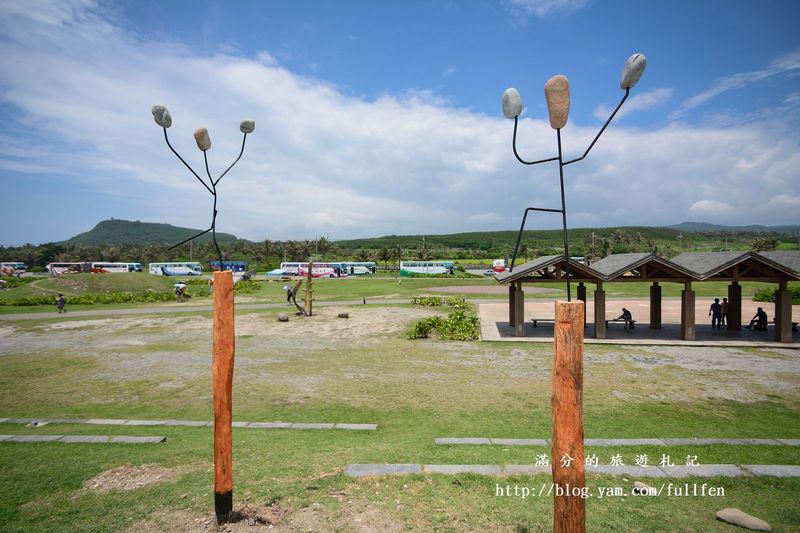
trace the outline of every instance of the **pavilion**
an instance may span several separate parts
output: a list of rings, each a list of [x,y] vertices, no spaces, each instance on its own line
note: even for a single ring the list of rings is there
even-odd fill
[[[606,339],[605,292],[603,284],[607,282],[650,282],[650,328],[661,329],[662,283],[682,283],[680,338],[684,340],[695,340],[695,293],[691,284],[709,281],[728,281],[728,330],[742,330],[742,312],[741,281],[773,282],[777,284],[775,307],[775,341],[788,343],[792,341],[792,300],[788,285],[789,281],[800,280],[800,251],[773,251],[769,252],[731,252],[685,253],[668,260],[649,253],[612,254],[588,266],[573,259],[569,259],[570,279],[577,283],[577,298],[587,302],[587,283],[594,283],[594,326],[595,338]],[[509,285],[509,322],[513,327],[516,336],[524,336],[524,297],[523,284],[565,282],[565,258],[563,254],[537,258],[496,276],[498,282]]]

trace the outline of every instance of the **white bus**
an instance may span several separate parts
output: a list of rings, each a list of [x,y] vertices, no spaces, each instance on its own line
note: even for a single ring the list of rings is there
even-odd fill
[[[324,277],[337,277],[340,271],[334,267],[331,263],[321,263],[314,262],[311,271],[311,276],[315,278]],[[300,263],[298,267],[298,275],[303,276],[308,276],[308,263]]]
[[[0,265],[0,273],[7,275],[18,275],[26,272],[27,268],[26,264],[22,262],[2,262]]]
[[[142,272],[142,267],[141,263],[127,263],[129,270],[129,272]]]
[[[402,261],[400,264],[400,276],[407,276],[411,274],[453,274],[454,270],[454,263],[451,261]]]
[[[91,262],[91,272],[96,273],[128,273],[129,271],[128,263],[114,262]]]
[[[202,275],[203,269],[202,264],[198,262],[162,262],[160,263],[149,263],[148,268],[149,273],[155,275],[178,276],[198,276]]]
[[[374,262],[341,262],[339,264],[342,270],[343,274],[350,275],[363,275],[376,273],[377,269],[377,264]]]
[[[81,262],[53,262],[46,265],[46,269],[50,275],[59,275],[67,273],[78,273],[88,271],[92,268],[89,263]]]

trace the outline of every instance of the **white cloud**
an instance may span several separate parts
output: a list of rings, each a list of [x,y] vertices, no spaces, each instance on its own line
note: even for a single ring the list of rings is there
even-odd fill
[[[538,18],[544,18],[555,13],[562,14],[568,14],[580,10],[588,4],[588,0],[506,0],[506,7],[514,14],[521,17],[534,16]]]
[[[632,112],[651,109],[659,106],[667,102],[672,96],[674,92],[672,88],[657,88],[650,91],[635,93],[623,106],[618,112],[615,118],[620,118]],[[603,121],[607,120],[610,115],[613,111],[614,107],[603,104],[597,107],[593,112],[594,116]]]
[[[457,67],[454,65],[450,64],[450,65],[445,66],[442,71],[442,76],[445,77],[451,76],[457,72]]]
[[[791,208],[795,209],[800,208],[800,196],[783,193],[775,196],[770,199],[769,204],[775,207],[780,208]]]
[[[676,119],[688,111],[708,102],[720,95],[730,91],[738,90],[758,82],[783,74],[800,70],[800,50],[796,50],[774,60],[764,68],[735,74],[717,79],[710,88],[683,101],[679,109],[671,114],[671,118]]]
[[[548,163],[531,168],[517,163],[510,150],[512,123],[502,118],[455,107],[426,89],[368,99],[350,96],[328,82],[295,74],[260,54],[254,59],[225,54],[202,55],[176,42],[142,41],[113,24],[100,8],[58,4],[58,8],[20,10],[0,3],[0,100],[18,113],[0,127],[0,181],[57,175],[83,189],[104,193],[112,206],[123,200],[129,213],[140,209],[141,219],[206,228],[212,199],[166,148],[162,134],[151,118],[150,107],[157,102],[168,106],[174,119],[169,135],[177,150],[199,171],[203,160],[191,136],[195,127],[207,125],[214,143],[209,155],[212,173],[218,173],[237,155],[241,138],[237,125],[242,118],[255,118],[257,131],[248,137],[244,158],[220,184],[219,229],[252,239],[310,238],[319,235],[341,238],[395,234],[427,234],[517,227],[525,206],[559,207],[558,167]],[[800,160],[795,141],[754,124],[734,129],[675,125],[649,131],[612,124],[587,159],[566,168],[567,200],[575,225],[670,224],[684,219],[709,198],[731,206],[717,221],[735,223],[787,223],[796,221],[796,207],[769,201],[795,188]],[[520,121],[519,150],[524,158],[537,159],[555,155],[555,135],[543,117]],[[596,133],[596,128],[571,124],[562,132],[567,159],[581,154]],[[59,221],[52,238],[66,237],[77,232],[72,219]],[[529,227],[557,227],[558,216],[530,216]],[[11,237],[4,226],[0,243],[27,241],[23,225]],[[79,224],[89,226],[101,217],[88,212]]]
[[[721,201],[704,199],[696,202],[690,206],[689,211],[691,214],[700,216],[717,218],[720,215],[725,215],[733,209],[731,205]]]

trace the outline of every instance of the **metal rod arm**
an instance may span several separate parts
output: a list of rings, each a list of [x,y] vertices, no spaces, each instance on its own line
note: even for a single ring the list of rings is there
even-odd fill
[[[213,181],[213,184],[216,186],[219,182],[235,164],[239,161],[243,154],[245,148],[245,144],[247,135],[247,133],[244,133],[241,149],[239,154],[235,161],[219,176],[216,181]]]
[[[214,194],[210,187],[203,181],[200,177],[191,167],[178,153],[172,146],[169,141],[166,128],[163,128],[165,139],[167,144],[170,149],[174,154],[186,167],[203,185],[211,194]]]
[[[627,88],[624,95],[621,100],[595,137],[591,143],[582,156],[562,163],[562,165],[567,165],[581,160],[585,158],[613,119],[621,107],[628,97],[630,92],[630,88]]]
[[[518,124],[518,117],[514,117],[514,129],[513,133],[512,144],[513,152],[518,161],[526,165],[532,165],[547,162],[554,161],[560,159],[557,157],[553,157],[536,161],[527,161],[521,158],[517,152],[516,143]]]
[[[169,247],[170,250],[178,247],[190,241],[211,231],[212,231],[212,227],[209,228],[199,233],[182,241],[179,243]]]
[[[559,213],[563,212],[559,209],[528,207],[524,212],[522,221],[515,246],[509,270],[510,272],[514,270],[513,269],[524,229],[525,224],[529,210],[530,211],[548,212]]]

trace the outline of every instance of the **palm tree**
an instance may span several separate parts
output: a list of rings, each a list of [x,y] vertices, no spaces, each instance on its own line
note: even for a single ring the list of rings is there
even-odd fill
[[[367,262],[373,260],[373,251],[359,248],[356,251],[354,255],[355,260],[359,262]]]
[[[398,274],[400,269],[400,262],[404,259],[405,251],[402,246],[398,243],[392,249],[392,256],[397,262]]]
[[[316,254],[319,254],[320,259],[324,259],[325,254],[330,252],[333,248],[332,244],[327,237],[323,236],[319,236],[314,243]]]
[[[431,251],[426,242],[425,238],[423,237],[422,244],[418,247],[417,252],[417,259],[421,261],[426,261],[431,259]]]
[[[377,252],[377,256],[378,260],[384,262],[384,269],[387,270],[388,268],[388,261],[392,259],[392,252],[389,248],[385,246],[381,246]]]
[[[529,247],[526,243],[522,243],[520,246],[519,253],[523,258],[525,262],[527,262],[529,255]]]

